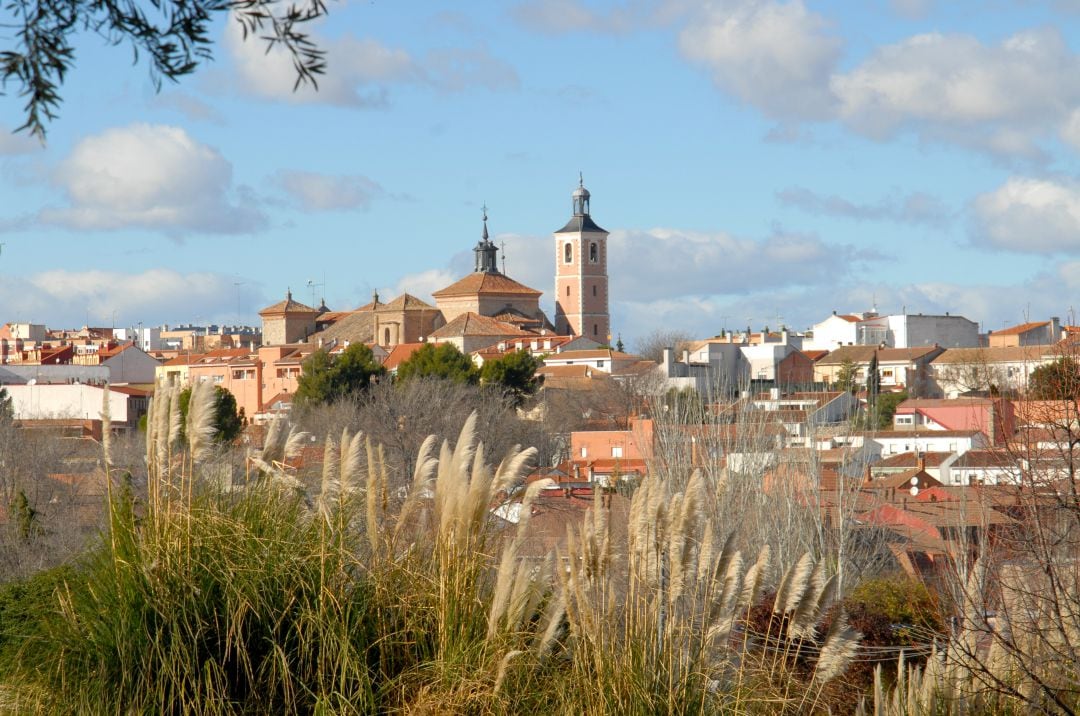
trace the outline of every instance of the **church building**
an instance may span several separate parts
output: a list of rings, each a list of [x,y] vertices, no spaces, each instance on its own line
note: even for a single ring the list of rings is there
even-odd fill
[[[590,194],[579,177],[579,185],[572,195],[572,216],[564,227],[555,232],[555,320],[553,325],[538,305],[542,292],[510,278],[498,267],[498,249],[489,237],[487,211],[484,207],[481,238],[474,248],[474,271],[447,287],[432,292],[435,307],[407,293],[388,303],[380,303],[377,293],[371,302],[352,311],[334,313],[321,306],[315,310],[292,301],[291,296],[261,312],[267,344],[304,340],[324,347],[358,341],[388,348],[401,344],[425,342],[452,342],[465,352],[529,336],[558,335],[585,338],[602,345],[610,341],[609,299],[607,269],[607,232],[596,224],[590,216]]]

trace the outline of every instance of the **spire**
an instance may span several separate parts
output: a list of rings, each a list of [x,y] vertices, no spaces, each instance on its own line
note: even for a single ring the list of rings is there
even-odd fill
[[[474,249],[475,257],[475,271],[486,273],[498,273],[497,258],[497,248],[494,243],[490,241],[487,224],[487,209],[486,204],[482,208],[482,218],[483,222],[482,237]]]
[[[589,216],[590,192],[583,186],[583,177],[581,172],[579,172],[579,187],[572,193],[573,209],[574,216]]]
[[[290,301],[292,300],[291,287],[287,287],[286,301]]]

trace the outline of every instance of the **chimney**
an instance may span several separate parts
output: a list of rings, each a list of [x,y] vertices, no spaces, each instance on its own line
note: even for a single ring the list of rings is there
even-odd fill
[[[926,464],[925,453],[918,453],[917,467],[920,472],[925,471]]]

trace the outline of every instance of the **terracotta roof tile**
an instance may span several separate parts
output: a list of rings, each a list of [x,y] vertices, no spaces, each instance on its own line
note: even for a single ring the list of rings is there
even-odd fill
[[[449,286],[432,293],[433,297],[437,298],[479,294],[490,294],[501,295],[510,294],[519,295],[540,296],[542,292],[528,287],[500,273],[475,272],[454,283]]]
[[[433,332],[430,337],[435,339],[468,336],[504,336],[510,338],[534,335],[515,326],[495,319],[470,312],[466,312],[460,315],[445,325]]]
[[[995,336],[1006,335],[1019,335],[1049,325],[1049,321],[1031,322],[1025,323],[999,330],[994,331],[991,335]]]

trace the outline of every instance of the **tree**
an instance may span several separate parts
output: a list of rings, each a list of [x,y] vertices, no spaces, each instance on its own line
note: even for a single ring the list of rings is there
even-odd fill
[[[866,382],[867,398],[869,413],[875,421],[877,418],[877,403],[880,392],[881,377],[878,368],[878,359],[876,349],[871,358],[868,368]]]
[[[681,350],[693,340],[693,335],[678,329],[657,329],[636,341],[635,346],[636,352],[644,358],[658,363],[662,362],[664,348],[673,348],[678,356]]]
[[[219,386],[215,386],[216,397],[215,434],[215,441],[222,443],[230,443],[236,439],[242,431],[245,419],[243,409],[238,410],[235,398],[231,392]],[[192,387],[187,387],[181,393],[179,399],[179,407],[181,415],[181,433],[182,439],[187,440],[183,435],[184,427],[187,423],[187,414],[192,391]]]
[[[889,429],[892,425],[896,410],[899,404],[908,399],[908,395],[905,391],[898,393],[886,393],[879,396],[876,401],[876,424],[872,423],[869,427],[881,430]]]
[[[838,370],[836,376],[833,386],[835,390],[850,392],[854,392],[856,388],[856,383],[857,367],[851,359],[845,359]]]
[[[7,393],[6,388],[0,386],[0,422],[11,421],[14,416],[14,409],[11,397]]]
[[[302,29],[304,24],[328,14],[323,0],[302,0],[284,5],[276,0],[165,0],[153,3],[153,10],[144,3],[115,0],[71,0],[62,3],[15,0],[3,6],[10,17],[0,22],[6,29],[5,38],[13,38],[13,43],[0,52],[0,87],[15,84],[18,94],[25,99],[25,122],[19,127],[44,140],[46,123],[55,118],[61,101],[59,86],[75,64],[74,37],[91,32],[110,45],[129,44],[136,60],[147,60],[151,79],[158,90],[163,80],[178,81],[212,58],[211,29],[219,16],[232,14],[242,27],[245,39],[256,35],[271,47],[282,47],[290,54],[296,75],[295,88],[309,83],[317,87],[316,76],[325,72],[325,55]]]
[[[480,373],[471,359],[460,351],[457,347],[449,343],[432,344],[428,342],[399,365],[397,372],[397,381],[402,382],[419,377],[435,377],[473,385],[479,381]]]
[[[540,361],[524,350],[519,350],[497,359],[485,362],[480,372],[480,384],[498,387],[508,396],[515,407],[519,406],[530,396],[536,393],[542,383],[542,377],[536,377],[536,371],[540,366]]]
[[[295,397],[296,403],[330,403],[364,390],[369,386],[371,382],[384,374],[385,370],[376,360],[370,348],[363,343],[353,343],[337,356],[332,356],[325,350],[319,349],[304,360]]]
[[[1051,363],[1038,366],[1031,372],[1028,382],[1028,397],[1037,400],[1071,400],[1080,394],[1080,366],[1075,359],[1068,357],[1062,357]]]

